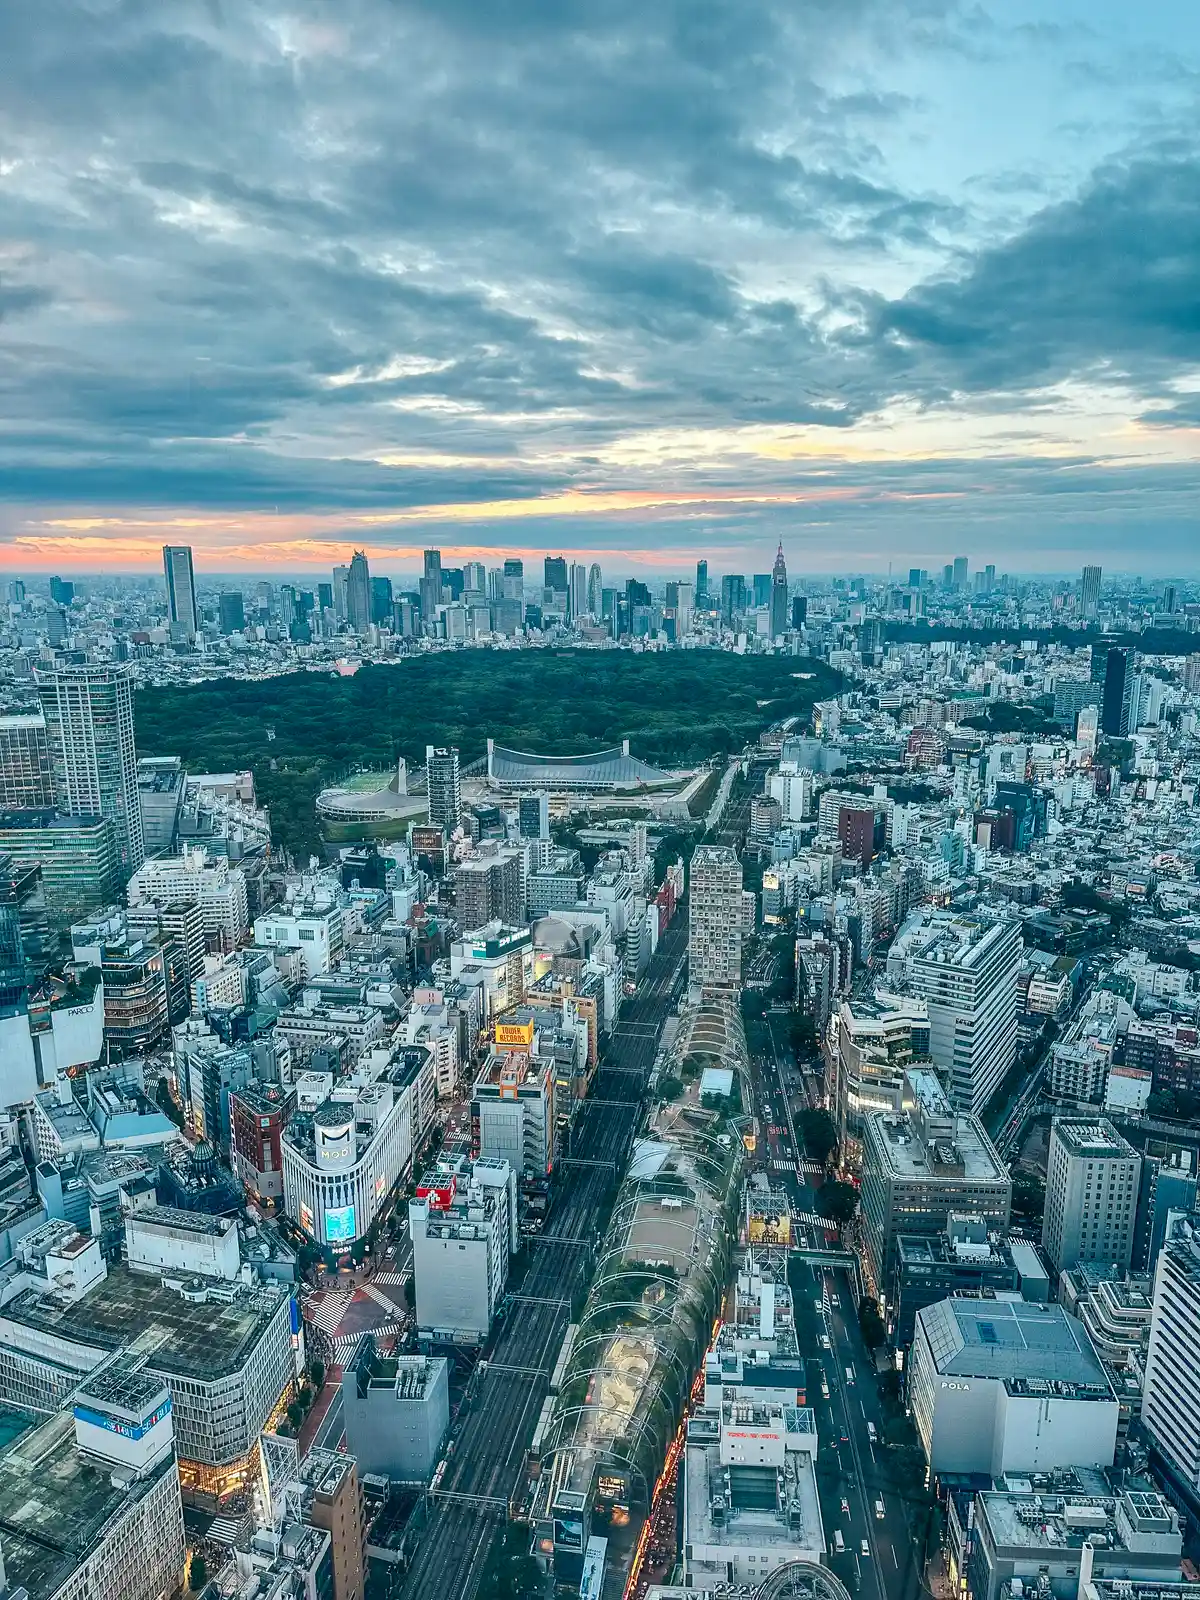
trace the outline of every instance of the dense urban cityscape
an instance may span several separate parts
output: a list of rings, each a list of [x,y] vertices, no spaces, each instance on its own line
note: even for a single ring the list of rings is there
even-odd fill
[[[164,546],[161,578],[12,578],[0,629],[0,1550],[6,1585],[35,1599],[151,1600],[178,1592],[336,1600],[810,1595],[815,1600],[1187,1600],[1200,1542],[1200,587],[1104,574],[1030,579],[958,558],[935,572],[796,579],[780,543],[770,572],[613,580],[595,560],[453,564],[431,547],[418,578],[373,574],[362,550],[320,583],[208,576],[189,546]],[[210,749],[245,763],[207,770]]]

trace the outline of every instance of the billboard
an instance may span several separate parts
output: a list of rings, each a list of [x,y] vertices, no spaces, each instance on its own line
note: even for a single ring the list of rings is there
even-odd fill
[[[332,1245],[353,1243],[356,1232],[356,1211],[353,1203],[339,1208],[330,1209],[325,1212],[325,1235],[326,1243]]]
[[[495,1029],[495,1042],[498,1047],[529,1050],[532,1045],[534,1030],[533,1019],[519,1023],[507,1023],[497,1022]]]
[[[299,1219],[301,1227],[309,1234],[313,1235],[313,1214],[311,1209],[307,1204],[301,1203],[299,1207]]]

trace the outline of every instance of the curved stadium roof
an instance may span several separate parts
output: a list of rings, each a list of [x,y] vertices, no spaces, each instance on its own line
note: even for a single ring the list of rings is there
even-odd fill
[[[674,776],[630,755],[627,739],[619,746],[585,754],[560,756],[519,751],[500,746],[488,740],[488,774],[490,782],[500,787],[600,790],[655,787],[674,783]]]

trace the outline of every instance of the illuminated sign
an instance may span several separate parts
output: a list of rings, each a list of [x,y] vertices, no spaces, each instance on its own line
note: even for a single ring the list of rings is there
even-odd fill
[[[953,1381],[942,1380],[939,1386],[943,1389],[970,1393],[970,1385],[966,1383]]]
[[[299,1207],[299,1220],[302,1228],[311,1235],[313,1231],[313,1214],[311,1208],[302,1202]]]
[[[325,1211],[325,1239],[328,1244],[352,1243],[356,1233],[356,1211],[353,1203],[339,1208]]]
[[[516,1048],[528,1050],[532,1046],[534,1027],[532,1019],[524,1023],[497,1023],[495,1029],[495,1041],[497,1046],[505,1048]]]
[[[584,1529],[582,1521],[561,1519],[554,1519],[554,1545],[558,1549],[583,1551],[584,1546]]]
[[[380,1174],[376,1179],[374,1189],[375,1197],[378,1201],[384,1194],[387,1186],[386,1182],[386,1178],[384,1174]]]
[[[137,1441],[144,1437],[171,1412],[171,1403],[168,1397],[152,1414],[140,1423],[134,1424],[94,1410],[84,1404],[76,1404],[73,1409],[75,1419],[126,1439]]]

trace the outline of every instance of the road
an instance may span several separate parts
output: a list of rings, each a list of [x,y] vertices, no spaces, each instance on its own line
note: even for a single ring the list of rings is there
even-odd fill
[[[456,1424],[446,1468],[402,1592],[406,1600],[470,1600],[479,1584],[491,1542],[511,1500],[523,1489],[526,1453],[570,1317],[572,1296],[584,1290],[592,1270],[593,1252],[615,1182],[623,1175],[635,1130],[640,1120],[642,1097],[686,946],[686,906],[664,936],[636,995],[626,1003],[591,1095],[578,1112],[572,1148],[574,1157],[612,1163],[612,1167],[565,1167],[553,1194],[543,1234],[531,1243],[533,1260],[487,1352],[488,1369],[478,1376]]]
[[[817,1472],[826,1543],[832,1553],[835,1529],[842,1531],[846,1553],[827,1557],[831,1568],[864,1600],[915,1600],[921,1583],[913,1551],[913,1537],[902,1493],[886,1470],[878,1444],[870,1438],[870,1423],[881,1436],[885,1419],[873,1361],[862,1340],[849,1275],[793,1258],[789,1272],[801,1350],[816,1350],[817,1354],[809,1363],[808,1402],[815,1411],[820,1448]],[[876,1501],[882,1500],[884,1516],[876,1515]],[[866,1539],[869,1555],[863,1557],[860,1544]],[[823,1395],[820,1380],[823,1375],[829,1395]]]

